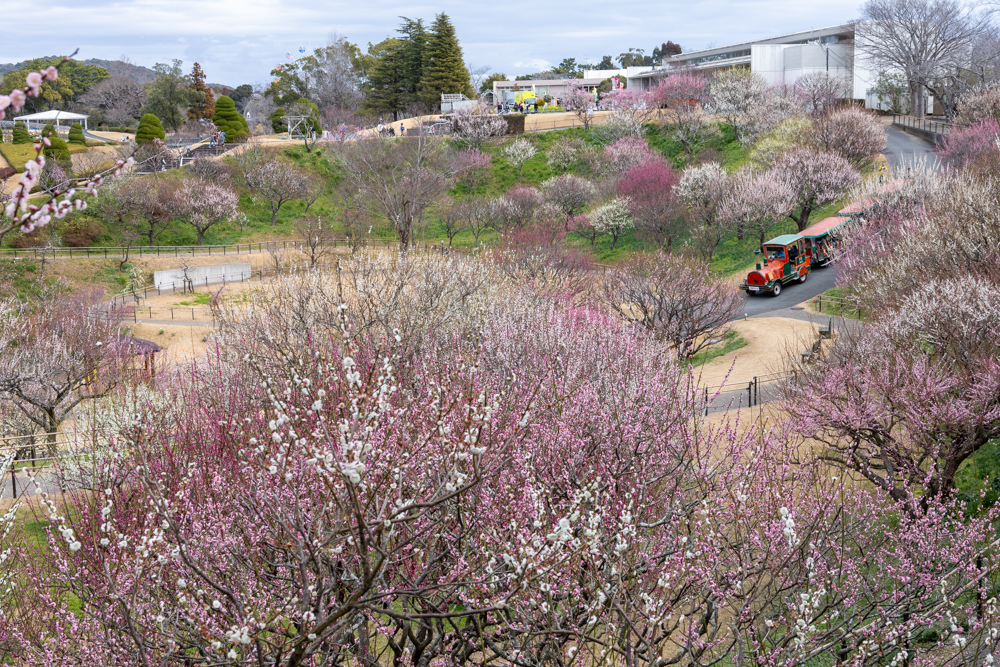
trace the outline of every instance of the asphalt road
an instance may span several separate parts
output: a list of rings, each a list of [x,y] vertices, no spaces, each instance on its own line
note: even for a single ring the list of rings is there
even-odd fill
[[[900,176],[904,174],[896,173],[896,169],[901,166],[905,169],[906,165],[912,164],[916,159],[926,159],[932,163],[936,162],[933,145],[926,141],[892,126],[886,126],[888,138],[887,146],[884,153],[889,164],[893,169],[893,176]]]
[[[836,270],[832,267],[814,269],[809,275],[806,283],[802,284],[795,282],[784,285],[779,296],[775,297],[767,294],[748,297],[744,310],[747,317],[773,316],[774,311],[789,309],[828,290],[836,285]]]

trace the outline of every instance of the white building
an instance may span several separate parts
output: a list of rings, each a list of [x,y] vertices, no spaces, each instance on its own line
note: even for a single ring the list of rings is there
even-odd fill
[[[850,83],[853,99],[865,99],[869,108],[878,105],[870,91],[875,82],[875,74],[865,63],[865,59],[856,52],[855,23],[839,25],[685,53],[663,59],[664,69],[681,68],[707,71],[737,67],[747,67],[753,72],[760,75],[771,85],[783,84],[790,85],[802,76],[816,72],[825,72],[832,76],[842,77]],[[635,76],[638,84],[646,88],[659,76],[663,76],[663,68]]]

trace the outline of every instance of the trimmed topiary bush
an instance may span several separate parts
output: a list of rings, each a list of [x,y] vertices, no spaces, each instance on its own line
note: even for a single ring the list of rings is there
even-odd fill
[[[54,160],[61,163],[69,163],[71,159],[67,144],[63,139],[59,137],[53,125],[48,123],[43,129],[41,137],[49,139],[50,145],[43,148],[43,155],[48,159]]]
[[[86,140],[84,135],[82,125],[77,122],[71,125],[68,136],[68,143],[83,145],[86,145]]]
[[[13,128],[12,141],[13,144],[32,144],[32,139],[23,122],[17,122]]]
[[[211,119],[219,131],[224,131],[227,141],[232,143],[245,140],[250,134],[246,120],[236,109],[235,104],[230,97],[223,95],[215,102],[215,113]]]
[[[136,131],[135,140],[137,144],[151,143],[156,139],[165,140],[165,132],[159,119],[156,115],[147,112],[141,119],[138,127]]]

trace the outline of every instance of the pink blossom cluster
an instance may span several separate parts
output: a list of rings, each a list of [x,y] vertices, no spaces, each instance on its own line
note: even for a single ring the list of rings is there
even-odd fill
[[[46,138],[34,145],[36,157],[27,161],[17,187],[5,204],[4,216],[12,220],[5,225],[0,222],[0,238],[17,227],[23,233],[29,233],[55,219],[62,219],[72,211],[85,209],[87,204],[84,197],[94,194],[103,181],[103,175],[113,172],[116,176],[122,167],[134,164],[134,159],[119,160],[113,168],[89,180],[69,181],[56,185],[51,191],[51,196],[46,202],[39,204],[29,203],[32,189],[38,184],[46,160],[42,154],[43,148],[50,145],[50,140]],[[16,89],[8,95],[0,95],[0,120],[4,119],[7,108],[16,113],[22,109],[28,96],[39,96],[44,81],[55,81],[58,76],[58,66],[51,66],[42,72],[30,72],[26,78],[27,86],[23,89]]]
[[[29,557],[5,619],[12,660],[19,664],[184,664],[194,655],[213,665],[316,665],[340,662],[419,664],[482,662],[573,665],[633,659],[639,664],[740,658],[765,666],[802,665],[832,656],[859,667],[880,659],[936,664],[948,645],[993,654],[1000,620],[983,578],[995,564],[994,510],[969,519],[952,500],[938,495],[914,501],[862,483],[796,445],[783,426],[769,432],[730,420],[701,420],[704,398],[685,367],[654,337],[590,304],[495,276],[488,263],[419,266],[414,259],[367,267],[359,257],[345,283],[311,274],[275,285],[270,302],[231,313],[212,355],[174,379],[143,425],[123,424],[111,456],[93,468],[90,488],[38,507],[50,525],[46,557]],[[399,285],[407,299],[465,305],[469,312],[415,322],[379,286]],[[356,305],[338,300],[360,289],[372,294]],[[938,643],[916,642],[929,627],[939,632]]]

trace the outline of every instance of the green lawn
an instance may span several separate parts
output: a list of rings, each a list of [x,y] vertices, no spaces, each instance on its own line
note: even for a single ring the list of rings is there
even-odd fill
[[[36,153],[33,144],[16,144],[0,143],[0,153],[11,167],[12,167],[19,173],[23,172],[27,161],[36,157]]]

